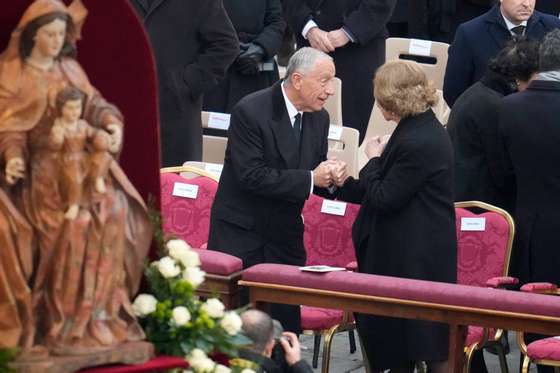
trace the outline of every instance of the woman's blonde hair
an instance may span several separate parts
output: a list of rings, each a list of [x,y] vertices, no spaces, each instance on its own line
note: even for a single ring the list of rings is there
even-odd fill
[[[418,63],[411,61],[399,61],[388,61],[377,70],[374,81],[374,95],[378,105],[385,110],[393,113],[402,118],[421,113],[433,106],[438,102],[438,97],[435,89]]]

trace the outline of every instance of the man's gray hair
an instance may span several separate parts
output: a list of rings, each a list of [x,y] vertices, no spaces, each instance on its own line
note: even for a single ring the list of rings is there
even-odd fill
[[[539,52],[539,59],[540,57],[539,68],[540,72],[555,71],[560,71],[560,29],[556,29],[546,34],[542,41]]]
[[[273,320],[269,315],[261,311],[252,309],[254,310],[247,310],[241,314],[243,332],[253,343],[252,350],[260,354],[264,351],[267,345],[273,338]]]
[[[325,53],[319,50],[309,47],[304,47],[295,52],[288,62],[286,73],[286,80],[291,82],[292,75],[296,72],[303,74],[309,73],[313,68],[317,61],[326,60],[332,61],[332,57]]]

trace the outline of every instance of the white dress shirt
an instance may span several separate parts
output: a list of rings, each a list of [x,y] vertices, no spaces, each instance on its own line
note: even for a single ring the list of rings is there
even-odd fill
[[[513,36],[517,35],[512,31],[511,30],[516,27],[521,26],[525,26],[525,29],[524,34],[526,33],[527,21],[524,21],[517,25],[513,24],[507,17],[505,17],[502,12],[502,16],[504,20],[506,25],[512,36]]]

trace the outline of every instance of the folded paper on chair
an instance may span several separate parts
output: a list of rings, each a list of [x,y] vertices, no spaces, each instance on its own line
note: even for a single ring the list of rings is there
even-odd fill
[[[347,268],[338,267],[334,267],[326,265],[311,265],[313,266],[309,266],[299,267],[300,272],[301,271],[322,273],[340,271],[345,271],[346,269]]]

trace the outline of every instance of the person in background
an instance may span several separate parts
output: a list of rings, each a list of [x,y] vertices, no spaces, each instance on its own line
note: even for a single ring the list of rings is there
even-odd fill
[[[560,27],[560,19],[551,15],[541,13],[535,10],[535,0],[500,0],[500,2],[483,15],[460,25],[455,35],[455,39],[449,49],[449,57],[445,74],[443,92],[447,104],[452,107],[459,96],[469,87],[480,79],[486,71],[488,61],[502,49],[508,41],[515,37],[524,36],[533,39],[540,40],[547,32]]]
[[[142,21],[150,39],[157,67],[160,120],[160,135],[162,151],[162,166],[178,166],[189,160],[200,161],[202,157],[202,126],[201,121],[202,95],[214,87],[225,75],[226,70],[239,54],[239,42],[234,29],[226,13],[221,0],[129,0]]]
[[[238,55],[234,62],[229,68],[224,79],[215,87],[208,92],[204,94],[203,110],[215,112],[230,113],[232,109],[239,100],[248,94],[270,86],[279,80],[278,68],[274,59],[281,45],[285,27],[280,0],[223,0],[224,6],[237,34],[239,41]]]
[[[249,339],[253,341],[253,345],[240,351],[240,356],[245,359],[252,361],[258,364],[260,368],[258,373],[312,373],[313,371],[307,362],[301,358],[301,350],[298,338],[294,333],[288,332],[284,332],[282,326],[277,320],[273,320],[268,314],[258,310],[247,310],[241,314],[242,324],[242,331]]]
[[[512,211],[513,203],[513,182],[508,182],[504,185],[498,185],[500,178],[497,152],[498,148],[498,130],[497,123],[498,109],[504,96],[526,89],[529,83],[538,70],[538,42],[524,39],[510,41],[489,64],[486,74],[459,97],[454,106],[447,125],[448,132],[453,143],[455,152],[455,201],[479,200]]]
[[[398,124],[389,141],[374,137],[366,142],[366,151],[369,161],[360,172],[359,181],[350,177],[338,192],[339,199],[362,204],[358,216],[353,226],[353,240],[357,258],[359,272],[373,274],[452,283],[456,283],[456,247],[455,214],[453,194],[453,149],[447,133],[430,108],[437,102],[436,90],[431,85],[421,67],[413,61],[389,61],[377,71],[374,84],[375,98],[385,119]],[[430,371],[436,373],[448,373],[447,357],[448,353],[449,331],[446,325],[423,321],[356,314],[357,328],[372,372],[380,372],[390,368],[391,373],[414,373],[415,361],[427,361]]]
[[[284,0],[287,20],[295,34],[298,47],[309,46],[330,54],[334,60],[337,75],[342,81],[342,105],[343,125],[357,129],[360,133],[360,144],[364,139],[374,102],[371,84],[375,71],[385,60],[385,40],[387,36],[386,24],[389,22],[396,0],[326,0],[322,1],[308,0]]]

